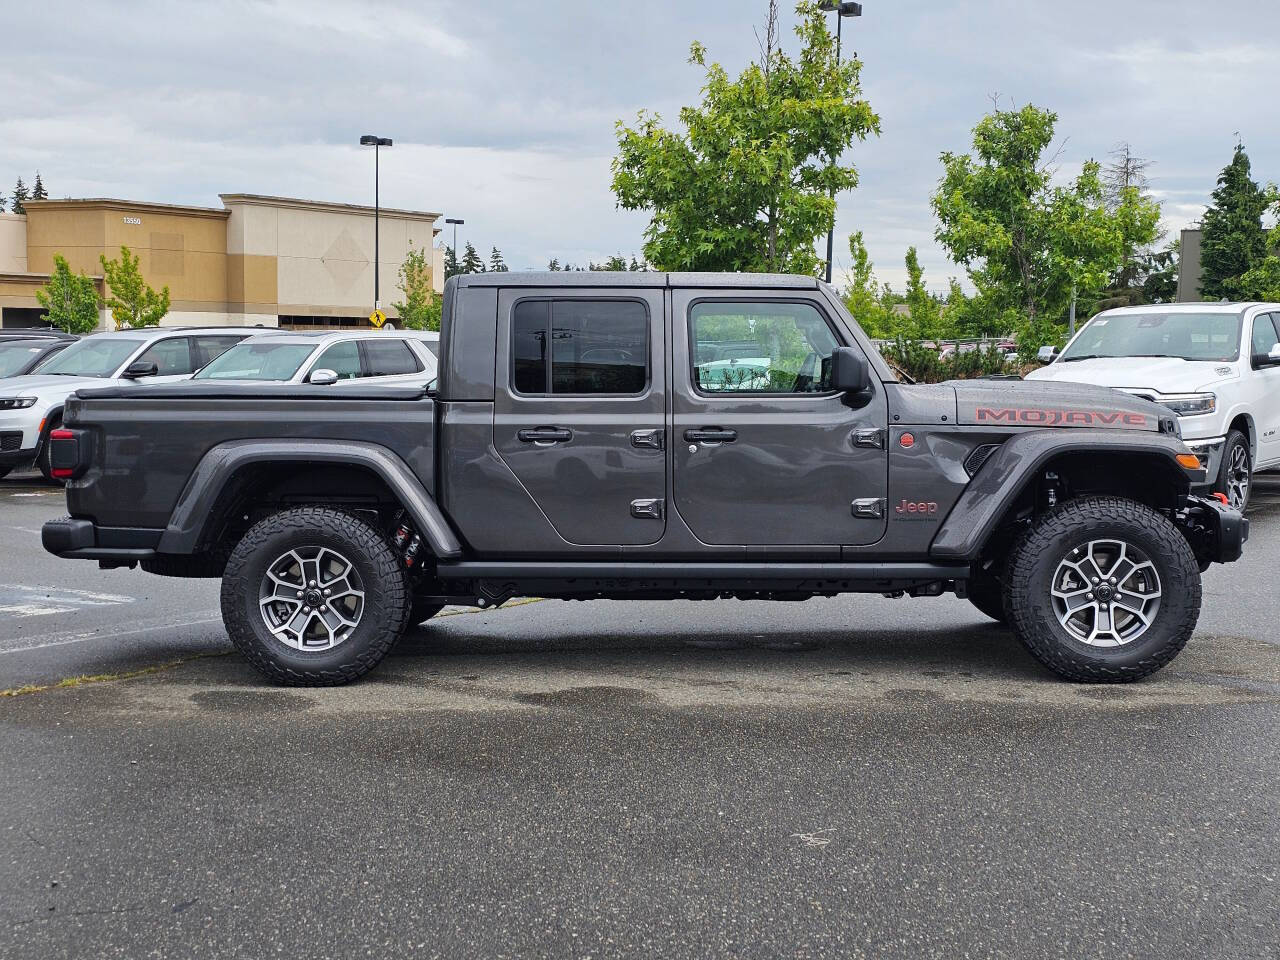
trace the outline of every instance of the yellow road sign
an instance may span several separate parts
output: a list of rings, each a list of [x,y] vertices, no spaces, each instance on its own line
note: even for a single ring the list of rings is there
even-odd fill
[[[376,310],[370,315],[369,319],[372,325],[377,328],[381,328],[385,323],[387,318],[384,312],[380,310]]]

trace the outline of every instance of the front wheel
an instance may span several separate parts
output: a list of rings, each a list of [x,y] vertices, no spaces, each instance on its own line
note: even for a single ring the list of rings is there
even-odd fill
[[[1252,468],[1252,453],[1248,438],[1238,430],[1230,430],[1224,445],[1218,476],[1214,486],[1215,492],[1224,494],[1227,498],[1230,506],[1242,512],[1247,508],[1251,488]]]
[[[222,581],[221,604],[225,626],[234,645],[261,674],[276,683],[301,686],[339,685],[357,679],[379,663],[406,628],[411,600],[403,564],[382,534],[360,518],[325,507],[300,507],[275,514],[252,526],[229,556]]]
[[[1188,642],[1198,619],[1201,602],[1201,579],[1195,555],[1185,538],[1168,519],[1140,503],[1118,498],[1087,498],[1067,502],[1037,520],[1015,546],[1009,560],[1006,602],[1016,635],[1039,661],[1063,678],[1083,682],[1128,682],[1150,675],[1171,661]]]

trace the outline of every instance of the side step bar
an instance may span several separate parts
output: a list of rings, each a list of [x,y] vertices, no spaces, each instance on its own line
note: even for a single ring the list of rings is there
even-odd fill
[[[441,562],[436,567],[436,577],[446,580],[462,579],[566,580],[571,579],[652,581],[656,580],[785,582],[806,581],[852,581],[856,582],[966,580],[969,575],[969,564],[895,563],[808,563],[590,562],[550,562],[464,561],[455,563]]]

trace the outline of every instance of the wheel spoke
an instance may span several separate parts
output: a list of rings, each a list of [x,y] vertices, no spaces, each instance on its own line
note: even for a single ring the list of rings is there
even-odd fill
[[[1161,586],[1156,566],[1141,550],[1120,539],[1097,539],[1073,548],[1059,562],[1050,590],[1052,604],[1060,626],[1075,640],[1093,646],[1118,647],[1134,641],[1152,625],[1160,604]]]
[[[332,547],[300,546],[285,552],[266,568],[259,590],[259,605],[264,624],[278,640],[295,649],[310,652],[322,652],[344,642],[359,625],[363,617],[366,597],[363,583],[353,562]]]

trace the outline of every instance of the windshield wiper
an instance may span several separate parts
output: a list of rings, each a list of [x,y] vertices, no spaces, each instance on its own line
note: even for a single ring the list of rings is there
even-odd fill
[[[1059,362],[1073,362],[1094,359],[1102,358],[1103,355],[1093,354],[1086,354],[1084,355],[1079,355],[1059,358]]]

